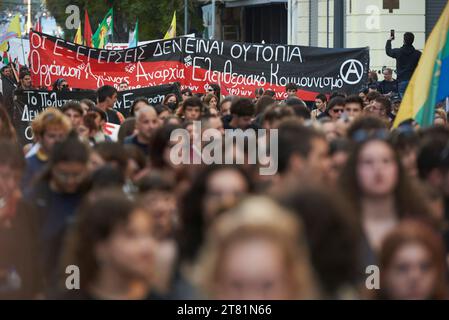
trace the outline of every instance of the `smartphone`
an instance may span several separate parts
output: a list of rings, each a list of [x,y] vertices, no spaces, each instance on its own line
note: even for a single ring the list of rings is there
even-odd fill
[[[390,35],[393,41],[395,38],[395,30],[391,30],[390,33]]]

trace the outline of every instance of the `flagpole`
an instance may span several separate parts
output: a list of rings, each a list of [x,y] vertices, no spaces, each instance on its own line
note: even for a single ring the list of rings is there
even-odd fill
[[[22,53],[24,61],[24,65],[28,66],[27,59],[26,61],[24,50],[23,37],[21,37],[21,41]]]
[[[209,38],[214,39],[215,37],[215,0],[212,0],[212,27],[211,25],[212,29],[212,33],[211,31],[212,36]]]
[[[184,34],[187,35],[188,29],[187,31],[188,27],[188,0],[184,0]]]

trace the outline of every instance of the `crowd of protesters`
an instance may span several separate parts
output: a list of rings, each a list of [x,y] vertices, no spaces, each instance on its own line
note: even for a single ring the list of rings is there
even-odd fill
[[[384,69],[385,81],[371,84],[356,96],[340,92],[318,94],[312,106],[298,98],[296,84],[286,85],[287,100],[276,101],[272,90],[256,89],[254,99],[221,95],[219,85],[213,84],[205,95],[184,88],[179,95],[167,95],[161,105],[150,105],[145,98],[134,99],[128,118],[113,109],[118,91],[109,85],[97,89],[97,100],[69,101],[61,109],[47,108],[32,121],[34,140],[30,145],[20,146],[7,110],[0,106],[0,298],[63,299],[446,299],[448,294],[449,240],[449,136],[448,117],[442,105],[436,107],[434,127],[420,128],[410,119],[393,130],[392,125],[401,103],[401,95],[390,69]],[[233,130],[244,134],[247,130],[266,129],[258,139],[268,139],[270,130],[277,130],[277,173],[272,175],[260,175],[261,164],[175,164],[170,156],[175,144],[170,135],[177,129],[186,129],[193,140],[195,121],[201,122],[202,129]],[[102,130],[107,122],[121,125],[117,142]],[[72,289],[68,282],[73,265],[79,270],[79,288]],[[19,85],[24,89],[30,88],[29,74],[24,71]],[[69,85],[63,78],[55,82],[55,90],[66,90]],[[241,151],[248,158],[249,148],[234,147],[231,158]],[[369,281],[377,276],[379,285],[372,287]]]

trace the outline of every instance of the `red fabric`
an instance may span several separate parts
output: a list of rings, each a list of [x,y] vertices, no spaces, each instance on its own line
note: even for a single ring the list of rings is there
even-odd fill
[[[89,20],[87,9],[85,11],[84,31],[84,41],[86,46],[91,47],[92,47],[92,31]]]

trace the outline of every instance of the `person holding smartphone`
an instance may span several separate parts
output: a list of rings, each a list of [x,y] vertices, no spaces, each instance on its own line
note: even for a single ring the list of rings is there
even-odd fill
[[[395,38],[394,30],[391,31],[390,38],[387,40],[385,49],[388,56],[395,59],[396,61],[398,88],[399,94],[402,98],[404,94],[408,84],[418,63],[421,56],[421,52],[415,49],[413,45],[414,39],[414,34],[410,32],[405,32],[403,40],[403,46],[400,48],[393,49],[391,43]]]

